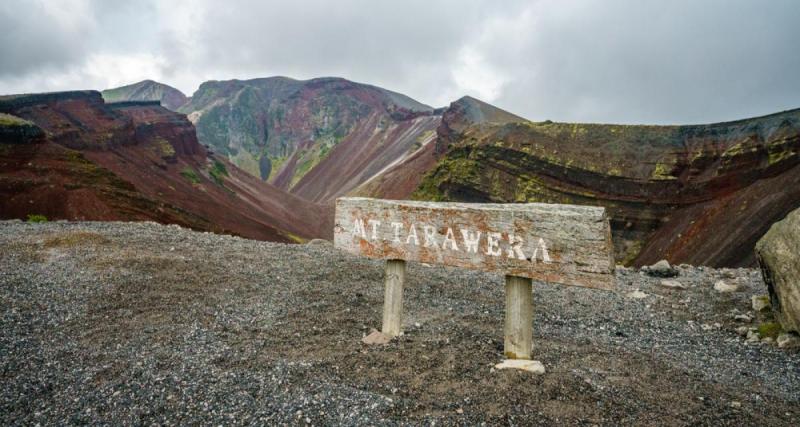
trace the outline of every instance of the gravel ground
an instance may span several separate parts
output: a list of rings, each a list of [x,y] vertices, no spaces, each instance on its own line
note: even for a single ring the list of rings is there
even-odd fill
[[[680,266],[678,279],[687,290],[666,289],[642,271],[619,268],[618,290],[610,292],[535,283],[534,355],[548,370],[543,376],[515,370],[495,371],[492,366],[502,360],[503,278],[495,275],[409,263],[405,301],[405,335],[384,346],[366,346],[359,340],[381,321],[383,263],[344,254],[327,244],[283,245],[204,233],[150,223],[29,223],[0,221],[0,424],[338,424],[487,424],[796,425],[800,411],[800,353],[761,343],[748,343],[734,331],[743,324],[733,316],[750,312],[750,296],[766,292],[756,270],[721,270]],[[717,279],[739,284],[739,292],[719,293],[712,288]],[[637,288],[647,295],[639,300],[626,296]]]

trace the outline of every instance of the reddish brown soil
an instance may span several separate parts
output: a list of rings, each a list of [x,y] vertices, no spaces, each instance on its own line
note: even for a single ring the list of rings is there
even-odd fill
[[[25,218],[29,215],[44,215],[51,220],[118,220],[131,221],[152,220],[164,223],[174,223],[197,229],[215,230],[212,224],[202,218],[168,204],[160,203],[144,196],[133,185],[86,159],[81,153],[45,140],[44,142],[21,145],[0,144],[0,219]]]
[[[401,200],[406,199],[417,189],[424,175],[434,167],[438,158],[435,152],[435,143],[431,142],[399,163],[385,170],[353,191],[353,195],[359,196]]]
[[[39,141],[3,141],[0,150],[3,203],[0,218],[24,218],[29,214],[43,214],[52,219],[125,220],[152,220],[183,225],[196,229],[234,234],[257,239],[290,242],[299,238],[330,237],[332,220],[329,208],[307,202],[245,173],[223,159],[209,154],[197,141],[193,126],[183,115],[169,111],[153,103],[104,104],[98,92],[72,92],[0,99],[0,109],[33,122],[46,131],[47,137]],[[217,163],[224,165],[225,172],[216,178],[211,173]]]
[[[330,201],[349,192],[395,162],[406,158],[415,147],[415,143],[422,144],[421,137],[427,132],[432,132],[440,122],[439,116],[423,116],[408,120],[398,122],[394,128],[386,132],[375,132],[376,122],[382,119],[381,115],[373,114],[369,119],[363,122],[342,141],[334,147],[331,153],[321,162],[304,176],[292,189],[293,193],[312,201]]]

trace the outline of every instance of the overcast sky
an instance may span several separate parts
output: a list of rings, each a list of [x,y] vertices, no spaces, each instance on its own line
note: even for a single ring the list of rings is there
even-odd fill
[[[259,1],[183,0],[146,1],[70,0],[1,0],[0,5],[0,94],[113,87],[149,78],[167,83],[190,95],[202,81],[282,75],[303,79],[321,76],[339,76],[392,89],[433,106],[441,106],[468,94],[533,120],[635,123],[700,123],[736,119],[800,107],[800,0],[742,1],[664,0],[598,1],[468,1],[403,0]]]

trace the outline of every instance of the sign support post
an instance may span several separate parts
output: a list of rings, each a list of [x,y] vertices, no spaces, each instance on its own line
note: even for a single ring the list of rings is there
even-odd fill
[[[532,293],[532,279],[506,275],[505,280],[505,294],[506,304],[504,338],[504,355],[510,359],[523,359],[527,360],[531,359],[532,343],[532,324],[533,316]]]
[[[384,335],[391,337],[399,336],[402,332],[403,291],[406,266],[406,262],[402,260],[391,259],[386,261],[385,276],[385,288],[382,331]]]

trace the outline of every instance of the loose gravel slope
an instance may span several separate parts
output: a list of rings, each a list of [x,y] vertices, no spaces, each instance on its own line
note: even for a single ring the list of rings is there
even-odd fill
[[[736,332],[735,315],[750,312],[750,295],[766,293],[756,270],[715,270],[683,266],[677,279],[689,289],[669,290],[638,270],[618,269],[618,291],[608,292],[535,283],[534,356],[548,368],[545,375],[491,368],[502,359],[503,277],[477,272],[410,264],[405,299],[405,335],[385,346],[366,346],[359,341],[373,327],[381,327],[383,263],[347,255],[326,244],[285,245],[203,233],[150,223],[33,223],[0,222],[0,425],[105,423],[110,424],[431,424],[488,424],[796,425],[800,409],[800,353],[766,344],[747,344]],[[712,286],[719,279],[740,284],[740,292],[720,294]],[[640,300],[625,296],[636,288],[648,295]]]

